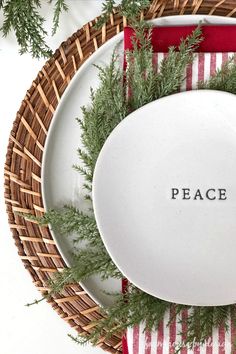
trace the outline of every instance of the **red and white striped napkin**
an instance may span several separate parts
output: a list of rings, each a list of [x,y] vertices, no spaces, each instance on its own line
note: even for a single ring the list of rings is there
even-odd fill
[[[177,346],[186,338],[179,333],[184,333],[186,324],[181,325],[178,318],[167,327],[170,317],[173,318],[173,313],[167,312],[163,321],[159,326],[158,330],[152,332],[144,331],[144,324],[130,328],[127,331],[125,339],[123,341],[123,354],[174,354],[176,346]],[[182,91],[197,89],[197,82],[204,80],[208,80],[229,58],[235,54],[234,52],[200,52],[195,54],[195,58],[192,64],[186,68],[185,77],[180,89]],[[202,346],[195,342],[194,349],[190,349],[186,347],[181,348],[180,354],[236,354],[236,350],[232,349],[232,344],[236,337],[236,331],[230,321],[227,333],[223,328],[215,330],[211,338]],[[158,72],[161,62],[169,53],[153,53],[153,66]],[[185,319],[188,314],[188,310],[184,310],[180,316]]]
[[[126,344],[123,340],[123,353],[134,354],[174,354],[175,350],[174,348],[185,338],[180,335],[186,329],[179,324],[179,317],[169,326],[167,326],[171,315],[171,319],[174,315],[167,312],[163,322],[159,326],[158,330],[152,332],[144,331],[144,324],[128,329],[126,336]],[[193,63],[186,68],[185,78],[180,89],[182,91],[197,89],[197,85],[198,81],[207,80],[235,53],[231,52],[218,53],[196,53]],[[235,328],[229,322],[229,329],[227,332],[222,328],[214,332],[213,335],[206,344],[200,346],[196,343],[195,348],[191,350],[185,347],[180,350],[180,354],[236,354],[236,351],[232,351],[232,344],[236,336]],[[157,72],[161,61],[169,54],[165,53],[153,53],[153,65]],[[187,309],[181,313],[182,318],[188,316]]]
[[[183,81],[180,89],[181,91],[192,90],[197,89],[197,82],[204,80],[208,80],[216,71],[216,70],[221,68],[222,64],[226,62],[226,61],[236,53],[230,52],[221,53],[217,53],[195,53],[195,58],[192,64],[186,68],[185,77],[184,81]],[[164,57],[168,55],[167,53],[153,53],[153,63],[154,67],[158,70],[158,66]]]
[[[144,325],[142,324],[133,328],[129,328],[127,331],[127,337],[128,353],[131,354],[175,354],[175,349],[185,338],[178,333],[186,331],[185,325],[180,324],[178,319],[169,326],[167,324],[171,316],[174,315],[168,312],[165,317],[163,322],[159,326],[158,330],[150,332],[148,331],[144,331]],[[214,331],[212,337],[203,345],[195,344],[193,349],[191,349],[184,347],[180,349],[180,354],[235,354],[236,351],[232,350],[234,341],[236,337],[236,332],[234,327],[229,322],[229,328],[227,332],[222,328]],[[181,315],[183,317],[189,316],[187,310],[184,310]]]
[[[202,32],[204,39],[201,43],[195,56],[194,62],[187,67],[184,80],[179,90],[183,91],[197,89],[197,81],[208,80],[222,64],[228,60],[230,56],[236,53],[236,25],[202,25]],[[185,339],[184,334],[182,338],[180,334],[186,331],[186,324],[179,324],[179,317],[168,326],[169,319],[173,317],[173,313],[167,312],[163,321],[159,326],[158,330],[152,332],[144,331],[144,323],[128,329],[126,335],[123,339],[123,354],[174,354],[176,345]],[[153,48],[153,66],[157,71],[162,60],[167,54],[169,46],[178,46],[182,38],[184,38],[192,32],[196,26],[191,26],[154,27],[152,31],[151,41]],[[229,320],[229,325],[227,333],[223,328],[215,330],[208,342],[200,346],[196,342],[193,351],[185,347],[180,350],[180,354],[236,354],[236,350],[233,349],[233,343],[236,337],[236,329]],[[124,50],[133,50],[133,39],[135,34],[132,28],[126,27],[124,30]],[[188,311],[184,310],[180,316],[185,319],[188,315]]]

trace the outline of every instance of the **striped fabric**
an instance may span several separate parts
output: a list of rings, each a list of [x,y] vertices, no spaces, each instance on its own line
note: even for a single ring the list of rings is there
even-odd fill
[[[175,322],[168,326],[167,325],[171,316],[172,319],[174,314],[166,313],[165,319],[159,326],[158,330],[152,333],[143,331],[144,325],[137,326],[133,328],[129,328],[126,335],[128,351],[129,354],[174,354],[176,345],[182,340],[184,340],[184,335],[181,339],[180,333],[184,333],[185,327],[179,324],[179,319],[177,318]],[[221,68],[222,64],[228,60],[234,53],[197,53],[193,64],[186,69],[185,78],[180,90],[183,91],[197,89],[197,82],[200,80],[206,80],[215,73],[216,69]],[[215,331],[211,339],[205,344],[201,346],[196,343],[193,350],[185,347],[180,350],[180,354],[236,354],[236,350],[232,350],[232,344],[236,337],[236,330],[229,322],[229,329],[227,332],[222,328]],[[153,64],[157,71],[160,64],[163,59],[167,54],[165,53],[154,53],[153,58]],[[184,318],[189,315],[186,309],[180,315]]]
[[[185,79],[181,86],[181,91],[197,89],[197,82],[202,80],[206,80],[215,73],[216,69],[221,68],[222,64],[226,62],[234,53],[195,53],[195,59],[193,64],[188,66],[185,75]],[[159,65],[163,59],[163,58],[167,56],[167,53],[153,53],[153,63],[154,67],[158,70]]]
[[[163,322],[159,326],[158,330],[152,332],[144,331],[144,325],[137,326],[133,328],[129,328],[127,332],[128,354],[174,354],[177,347],[181,340],[184,340],[184,336],[179,335],[184,332],[186,325],[181,325],[178,319],[169,326],[167,324],[172,314],[167,313]],[[235,354],[236,350],[232,350],[232,345],[236,337],[236,332],[234,327],[229,322],[229,329],[227,332],[222,328],[215,330],[212,336],[205,344],[200,346],[196,342],[193,349],[190,349],[186,347],[181,348],[179,354]],[[184,310],[180,316],[184,317],[188,315],[187,310]]]

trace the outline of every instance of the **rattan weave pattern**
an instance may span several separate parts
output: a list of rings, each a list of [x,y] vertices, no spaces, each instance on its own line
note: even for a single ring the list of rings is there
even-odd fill
[[[47,292],[47,282],[53,273],[62,270],[65,264],[57,248],[48,228],[40,226],[34,222],[25,220],[17,214],[21,212],[41,215],[44,211],[41,193],[41,163],[48,130],[59,101],[74,75],[83,62],[103,44],[122,30],[127,23],[126,19],[114,13],[105,27],[99,30],[94,29],[95,20],[90,22],[71,36],[68,40],[62,43],[53,56],[43,67],[27,92],[15,119],[9,140],[5,166],[5,198],[10,227],[20,256],[26,268],[30,273],[35,285],[43,295]],[[91,331],[94,325],[90,322],[100,317],[99,307],[78,284],[72,284],[64,290],[63,295],[55,297],[49,301],[54,309],[66,321],[81,334]],[[236,0],[153,0],[148,10],[143,16],[147,19],[170,15],[197,14],[205,14],[227,16],[236,16]],[[101,338],[99,346],[105,350],[115,353],[122,351],[120,332],[108,339]]]

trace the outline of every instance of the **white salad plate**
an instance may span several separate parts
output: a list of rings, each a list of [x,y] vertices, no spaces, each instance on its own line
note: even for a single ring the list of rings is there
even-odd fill
[[[81,106],[89,104],[90,100],[90,87],[96,88],[98,84],[97,70],[92,64],[103,65],[109,63],[113,51],[118,42],[122,48],[123,33],[120,33],[107,42],[100,48],[83,64],[74,77],[65,92],[58,106],[49,130],[43,157],[42,172],[42,193],[44,205],[46,210],[60,206],[69,203],[78,207],[82,210],[86,210],[88,206],[83,200],[83,177],[77,172],[73,170],[72,165],[80,163],[76,152],[78,147],[81,147],[80,128],[75,118],[82,117]],[[111,279],[104,282],[96,276],[84,281],[82,285],[94,300],[102,305],[109,305],[113,301],[111,296],[105,295],[104,290],[109,292],[116,291],[121,289],[120,281]],[[196,15],[164,17],[151,21],[156,25],[162,26],[173,25],[178,25],[197,24],[201,21],[210,24],[236,24],[236,19],[213,16]],[[52,231],[52,235],[55,240],[60,252],[66,263],[69,267],[73,262],[73,257],[72,253],[74,248],[73,240],[73,235],[68,237],[64,236]],[[118,243],[114,239],[114,245]]]
[[[94,172],[93,189],[93,202],[95,215],[99,230],[107,249],[116,265],[129,280],[138,287],[151,295],[171,302],[190,305],[214,306],[235,303],[236,299],[236,236],[236,119],[235,114],[236,96],[225,92],[209,90],[196,90],[176,94],[152,102],[135,111],[123,120],[113,131],[105,143],[99,155]]]

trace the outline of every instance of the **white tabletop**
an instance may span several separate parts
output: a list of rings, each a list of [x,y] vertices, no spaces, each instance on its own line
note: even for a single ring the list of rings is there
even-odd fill
[[[8,225],[3,196],[3,172],[8,139],[16,113],[27,90],[46,60],[35,60],[28,55],[19,56],[14,33],[12,35],[0,41],[0,117],[1,121],[0,138],[0,199],[1,221],[0,254],[0,272],[1,286],[0,299],[1,303],[0,346],[2,354],[53,354],[104,353],[101,349],[90,347],[78,347],[66,334],[76,334],[71,329],[46,302],[29,308],[24,305],[41,296],[32,283],[30,276],[24,267],[19,257]],[[101,13],[101,0],[66,0],[70,9],[68,13],[61,15],[60,28],[54,37],[47,40],[50,45],[54,50],[68,37],[84,24]],[[45,25],[46,29],[50,32],[53,14],[52,8],[45,0],[42,12],[47,19]],[[0,28],[4,17],[0,12]]]

